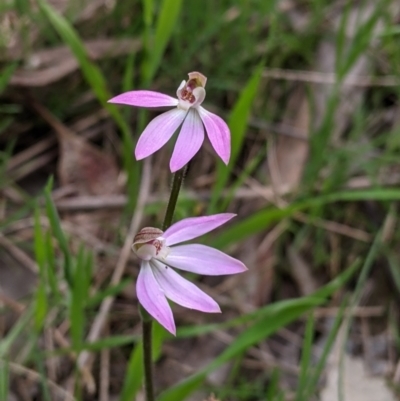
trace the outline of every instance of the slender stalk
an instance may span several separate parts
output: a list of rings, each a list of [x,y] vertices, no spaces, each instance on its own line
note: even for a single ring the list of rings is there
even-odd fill
[[[144,376],[146,399],[146,401],[154,401],[153,379],[152,358],[152,318],[140,305],[140,314],[142,322],[143,349]],[[172,184],[170,195],[162,227],[163,232],[171,225],[179,194],[181,187],[187,171],[187,166],[186,166],[174,174]]]
[[[143,352],[144,374],[144,382],[146,398],[146,401],[154,401],[153,375],[152,362],[152,319],[150,315],[140,305],[140,313],[142,321],[142,334]]]
[[[171,225],[176,205],[180,190],[187,171],[187,165],[180,170],[174,174],[173,179],[170,196],[168,203],[167,208],[162,227],[162,230],[165,231]]]

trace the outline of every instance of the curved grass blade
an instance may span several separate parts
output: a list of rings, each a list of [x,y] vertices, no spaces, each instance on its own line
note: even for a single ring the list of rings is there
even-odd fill
[[[201,385],[207,375],[229,360],[244,352],[248,348],[270,336],[278,330],[311,309],[325,302],[326,298],[332,294],[338,289],[349,279],[359,266],[358,260],[333,281],[310,296],[295,300],[287,301],[286,308],[282,308],[278,312],[271,307],[271,315],[266,315],[252,324],[237,337],[235,341],[228,346],[225,351],[206,367],[183,381],[163,392],[158,399],[158,401],[182,401]]]

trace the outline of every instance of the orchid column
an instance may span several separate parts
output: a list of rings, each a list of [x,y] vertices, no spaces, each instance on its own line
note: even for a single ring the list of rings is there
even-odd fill
[[[208,111],[201,106],[206,94],[205,88],[207,77],[197,72],[191,72],[188,81],[182,81],[177,91],[177,98],[157,92],[144,90],[126,92],[113,98],[108,102],[141,107],[160,107],[169,106],[174,108],[158,116],[149,123],[140,137],[135,150],[136,159],[140,160],[156,152],[169,140],[177,129],[181,127],[170,162],[170,169],[174,174],[172,188],[162,229],[150,227],[143,228],[135,237],[132,249],[141,261],[138,279],[136,284],[137,296],[140,303],[143,328],[143,339],[146,401],[154,401],[151,359],[151,317],[155,319],[175,336],[176,328],[172,312],[167,299],[185,307],[208,313],[217,313],[221,311],[217,303],[210,297],[192,283],[179,275],[173,268],[205,275],[226,275],[240,273],[247,270],[243,263],[213,248],[199,244],[176,245],[207,233],[229,221],[235,214],[226,213],[201,217],[188,218],[171,225],[176,204],[185,173],[187,164],[199,150],[204,140],[204,127],[215,151],[225,164],[229,163],[230,153],[230,131],[225,122],[218,116]]]

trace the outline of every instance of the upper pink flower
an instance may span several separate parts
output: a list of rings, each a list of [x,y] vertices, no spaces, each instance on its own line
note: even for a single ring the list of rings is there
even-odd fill
[[[152,154],[161,148],[172,136],[177,129],[182,125],[170,162],[170,168],[172,172],[179,170],[191,160],[200,148],[204,140],[204,126],[210,141],[216,152],[226,165],[230,157],[230,132],[226,123],[218,116],[201,107],[206,95],[205,87],[207,78],[199,72],[188,73],[189,81],[183,80],[178,89],[176,98],[158,92],[145,90],[131,91],[121,94],[108,101],[111,103],[124,104],[132,106],[145,107],[154,107],[175,106],[177,107],[158,116],[149,123],[140,137],[135,150],[136,159],[140,160]]]
[[[215,215],[185,219],[173,225],[163,233],[160,229],[147,227],[141,230],[135,237],[132,249],[141,260],[141,267],[136,286],[138,300],[148,313],[170,332],[175,335],[176,329],[172,311],[168,303],[167,298],[178,304],[188,308],[210,313],[220,312],[220,308],[216,302],[192,283],[175,272],[171,267],[203,275],[224,275],[240,273],[247,270],[244,264],[238,260],[233,258],[218,250],[201,244],[174,245],[194,238],[209,232],[231,219],[235,214],[225,213]]]

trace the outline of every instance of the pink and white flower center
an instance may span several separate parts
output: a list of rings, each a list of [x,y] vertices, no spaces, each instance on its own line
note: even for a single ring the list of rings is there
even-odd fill
[[[184,79],[177,90],[177,95],[179,102],[178,107],[184,110],[188,110],[192,107],[198,107],[204,100],[206,92],[204,88],[206,83],[206,77],[201,74],[197,72],[189,73],[189,80],[186,82]]]
[[[162,260],[166,258],[169,254],[170,248],[165,245],[165,240],[162,236],[144,243],[134,243],[132,248],[135,253],[140,259],[148,261],[154,258],[160,259]]]

